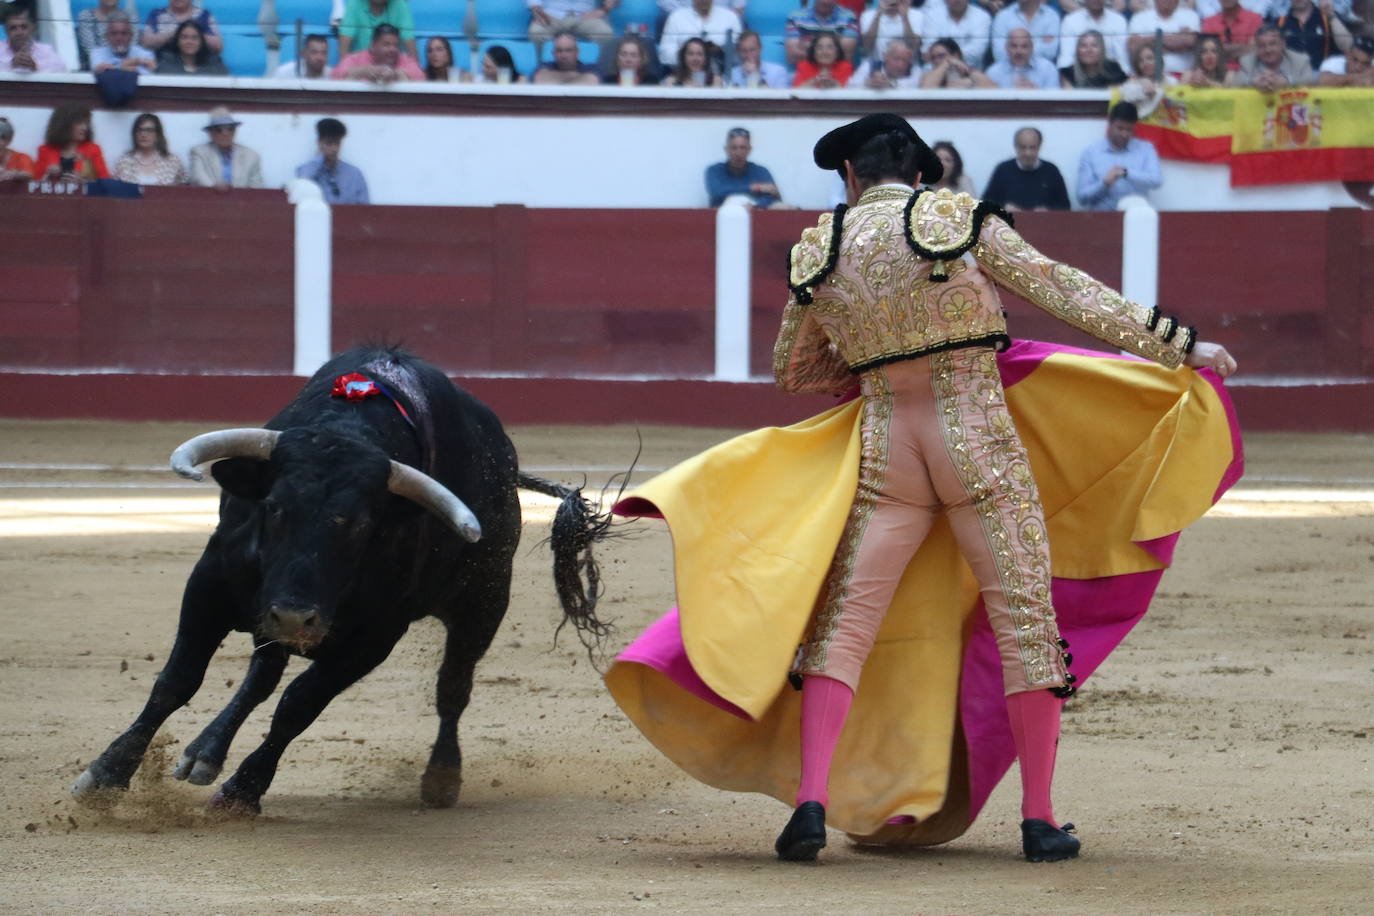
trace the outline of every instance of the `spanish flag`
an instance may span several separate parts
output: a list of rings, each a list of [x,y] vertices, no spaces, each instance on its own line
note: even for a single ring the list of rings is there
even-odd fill
[[[1297,182],[1374,180],[1374,89],[1303,87],[1271,93],[1239,91],[1235,101],[1235,125],[1231,140],[1231,184],[1235,186]]]
[[[1229,161],[1232,153],[1232,134],[1234,126],[1236,90],[1220,89],[1201,89],[1185,86],[1169,87],[1158,106],[1137,124],[1136,136],[1152,143],[1161,157],[1191,161],[1223,163]]]

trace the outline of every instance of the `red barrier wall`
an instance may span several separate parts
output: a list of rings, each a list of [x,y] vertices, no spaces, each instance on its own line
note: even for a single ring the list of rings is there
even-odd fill
[[[335,207],[334,333],[336,349],[368,341],[403,342],[458,376],[708,376],[713,364],[714,211],[536,210],[512,206],[492,208]],[[279,192],[209,192],[171,188],[137,201],[7,196],[0,240],[0,371],[120,369],[142,373],[287,375],[292,358],[292,210]],[[1239,353],[1247,376],[1366,378],[1374,374],[1374,211],[1335,210],[1309,213],[1164,213],[1161,219],[1161,303]],[[816,214],[786,211],[755,213],[753,237],[752,367],[759,376],[770,374],[772,342],[786,294],[783,273],[787,250]],[[1022,213],[1017,226],[1044,253],[1080,266],[1109,284],[1120,283],[1121,219],[1114,213]],[[1010,295],[1006,300],[1013,334],[1091,346],[1091,340]],[[742,397],[715,386],[690,410],[659,403],[661,417],[733,425],[728,406]],[[1326,386],[1311,393],[1328,405],[1295,409],[1301,421],[1344,428],[1331,404],[1358,404],[1350,392]],[[1294,391],[1284,397],[1245,394],[1268,426],[1292,423]],[[598,393],[643,420],[636,397],[671,398],[681,386],[664,385],[630,394]],[[78,402],[57,400],[42,415],[92,415]],[[529,416],[545,413],[526,403]]]

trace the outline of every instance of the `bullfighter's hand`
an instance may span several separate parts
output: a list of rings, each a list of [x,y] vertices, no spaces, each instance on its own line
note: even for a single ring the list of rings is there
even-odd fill
[[[1237,362],[1225,348],[1218,344],[1207,342],[1197,342],[1192,351],[1185,359],[1185,365],[1194,368],[1211,368],[1220,376],[1225,378],[1235,373],[1237,369]]]

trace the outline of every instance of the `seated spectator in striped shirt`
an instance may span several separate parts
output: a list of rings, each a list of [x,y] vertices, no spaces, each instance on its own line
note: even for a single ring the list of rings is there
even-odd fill
[[[96,6],[81,10],[77,16],[76,35],[81,69],[91,68],[90,57],[95,48],[108,44],[107,30],[110,13],[118,12],[119,0],[99,0]]]
[[[791,76],[785,67],[779,64],[762,60],[761,38],[757,32],[746,29],[740,36],[736,46],[736,55],[738,62],[731,70],[727,82],[727,86],[739,88],[788,88],[791,84]]]
[[[599,81],[595,65],[582,63],[579,58],[579,47],[576,39],[571,32],[561,32],[553,38],[553,54],[554,60],[552,64],[543,63],[535,70],[531,81],[536,84],[569,85],[598,85]]]
[[[339,52],[341,57],[347,56],[371,38],[377,26],[384,24],[393,26],[399,30],[402,46],[410,57],[418,60],[412,11],[408,0],[348,0],[338,32]]]
[[[157,73],[167,75],[228,76],[227,68],[217,53],[209,48],[206,35],[197,21],[189,18],[176,28],[173,42],[163,48],[158,54]]]
[[[696,37],[722,48],[730,46],[744,30],[738,14],[722,3],[717,3],[712,0],[691,0],[690,4],[671,13],[665,22],[659,47],[659,61],[666,66],[673,66],[676,62],[679,50],[687,38]]]
[[[750,132],[741,126],[728,130],[725,148],[727,160],[707,167],[704,178],[710,207],[719,207],[730,197],[743,197],[752,206],[763,208],[774,206],[781,202],[781,195],[770,171],[765,167],[748,160],[752,149]]]
[[[273,74],[277,78],[324,79],[328,77],[328,65],[329,51],[328,36],[321,34],[311,34],[304,37],[299,58],[300,69],[297,73],[297,60],[288,61],[281,64]]]
[[[331,78],[361,80],[382,84],[407,80],[424,82],[424,74],[415,59],[400,50],[401,40],[399,29],[391,25],[383,24],[374,28],[371,44],[366,48],[343,57],[331,72]]]
[[[12,6],[6,8],[4,15],[6,38],[0,45],[0,72],[32,72],[55,73],[67,72],[66,64],[54,48],[34,39],[35,25],[32,15],[27,8]]]
[[[714,45],[706,42],[700,38],[690,38],[679,47],[677,65],[662,79],[662,85],[670,87],[705,88],[720,88],[725,85],[720,72],[720,50]]]
[[[1023,28],[1012,29],[1005,42],[1007,57],[990,65],[986,76],[1001,89],[1054,89],[1060,86],[1059,73],[1049,59],[1034,53],[1033,39],[1030,32]]]
[[[1374,55],[1374,38],[1362,36],[1355,39],[1351,47],[1344,56],[1329,57],[1323,62],[1319,75],[1319,85],[1328,86],[1347,86],[1369,88],[1374,88],[1374,65],[1370,62]]]
[[[811,0],[810,5],[794,11],[786,20],[784,48],[788,64],[795,67],[806,58],[812,41],[818,34],[829,33],[838,37],[845,58],[853,57],[858,45],[859,33],[857,20],[853,12],[837,4],[836,0]]]
[[[798,64],[793,81],[794,87],[818,89],[839,88],[847,85],[853,73],[853,66],[846,58],[839,39],[832,33],[819,33],[813,39],[807,51],[806,58]]]
[[[320,186],[325,201],[330,204],[368,204],[370,200],[365,178],[358,168],[340,159],[341,146],[348,129],[343,123],[333,118],[324,118],[317,122],[318,155],[296,169],[295,176],[312,180]]]
[[[983,72],[969,65],[965,60],[959,44],[951,38],[941,38],[933,42],[927,54],[927,67],[920,79],[920,88],[946,88],[950,89],[997,88],[996,84]]]
[[[882,59],[875,63],[873,59],[866,59],[855,71],[850,80],[850,85],[874,89],[916,88],[920,85],[921,74],[914,65],[915,53],[911,45],[903,39],[892,39],[886,43]]]
[[[216,54],[223,53],[223,39],[219,31],[217,22],[211,12],[193,4],[191,0],[169,0],[168,6],[154,9],[147,17],[140,39],[142,46],[156,53],[171,45],[181,23],[194,20],[199,25],[209,49]]]
[[[146,49],[134,44],[134,27],[130,16],[126,12],[117,9],[110,12],[104,26],[107,43],[92,48],[89,61],[91,72],[96,74],[112,69],[143,73],[150,73],[156,71],[157,61],[153,54]]]

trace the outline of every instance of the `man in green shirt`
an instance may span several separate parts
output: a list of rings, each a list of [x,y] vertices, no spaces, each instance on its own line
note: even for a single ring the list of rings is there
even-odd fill
[[[410,57],[418,59],[416,48],[413,16],[407,0],[348,0],[338,34],[340,58],[347,56],[351,51],[366,46],[370,41],[376,26],[383,24],[391,25],[400,30],[404,50]]]

